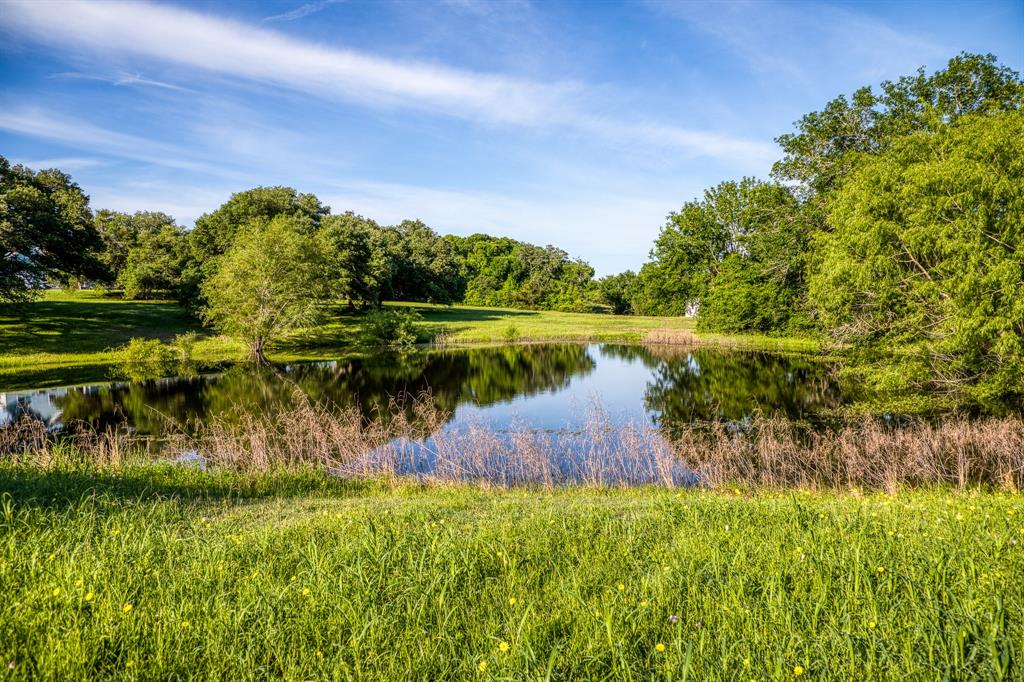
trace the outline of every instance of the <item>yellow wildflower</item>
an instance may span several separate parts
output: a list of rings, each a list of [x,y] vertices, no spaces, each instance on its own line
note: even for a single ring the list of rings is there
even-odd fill
[[[55,587],[52,591],[52,596],[55,597],[59,596],[60,592],[60,588],[59,587]]]
[[[133,605],[130,603],[125,603],[122,609],[123,613],[127,614],[128,613],[133,609]]]
[[[505,641],[501,641],[498,647],[501,652],[504,653],[508,652],[509,648],[510,648],[509,644]]]
[[[661,653],[665,651],[666,647],[664,643],[660,642],[656,644],[655,648],[657,652]]]
[[[487,668],[487,662],[482,660],[479,665],[478,668],[480,672],[485,672]]]
[[[93,592],[89,591],[85,596],[85,601],[89,602],[93,600],[94,596]]]
[[[793,668],[793,675],[797,677],[798,677],[804,674],[804,668],[798,665]]]

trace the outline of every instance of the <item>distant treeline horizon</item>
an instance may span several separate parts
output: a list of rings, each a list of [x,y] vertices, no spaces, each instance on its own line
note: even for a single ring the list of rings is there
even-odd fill
[[[597,279],[591,265],[559,248],[478,233],[469,236],[441,235],[417,219],[386,227],[352,212],[333,214],[316,196],[288,187],[258,187],[235,194],[186,230],[163,212],[90,210],[88,196],[60,170],[35,171],[0,160],[0,304],[28,300],[45,281],[71,285],[86,279],[121,289],[129,299],[171,295],[193,310],[203,311],[225,258],[243,239],[290,245],[292,264],[325,285],[318,300],[366,308],[388,300],[571,311],[605,310],[616,314],[681,315],[696,311],[699,329],[726,333],[809,334],[826,336],[848,350],[865,377],[883,388],[965,393],[978,400],[1024,398],[1024,255],[1020,248],[1024,222],[1024,86],[1018,73],[998,63],[995,56],[962,53],[931,75],[924,71],[839,96],[795,123],[796,130],[776,138],[783,154],[767,180],[748,178],[724,181],[670,214],[642,268]],[[288,280],[286,262],[278,279]]]

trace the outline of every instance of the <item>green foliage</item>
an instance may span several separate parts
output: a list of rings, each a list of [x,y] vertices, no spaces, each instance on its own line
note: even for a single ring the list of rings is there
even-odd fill
[[[308,472],[241,474],[179,466],[89,467],[74,452],[62,451],[49,469],[0,461],[2,504],[0,634],[10,679],[151,678],[253,679],[575,679],[791,679],[796,665],[807,671],[801,679],[1014,679],[1024,633],[1020,520],[1024,512],[1017,496],[991,493],[964,495],[927,491],[895,495],[757,494],[639,489],[487,490],[464,486],[428,487],[347,481]]]
[[[868,86],[857,90],[850,99],[840,96],[828,103],[823,110],[805,115],[797,124],[798,132],[782,135],[777,140],[785,155],[773,168],[773,174],[780,178],[799,182],[815,193],[827,193],[840,184],[858,161],[858,154],[878,154],[902,136],[954,122],[962,116],[972,113],[1019,109],[1024,101],[1024,87],[1017,73],[1006,67],[998,65],[994,56],[964,53],[951,59],[945,68],[929,76],[921,68],[915,75],[881,83],[881,92],[876,94]]]
[[[279,216],[271,220],[258,219],[243,227],[234,243],[223,256],[216,260],[216,270],[203,284],[202,293],[207,303],[202,316],[219,330],[244,342],[250,350],[250,357],[257,362],[265,362],[265,347],[298,327],[314,322],[322,312],[331,292],[322,278],[322,256],[305,231],[306,225],[295,217]]]
[[[171,220],[157,231],[140,233],[136,243],[128,252],[123,266],[117,278],[117,283],[122,287],[125,297],[131,299],[142,299],[177,293],[179,288],[186,255],[187,237]]]
[[[198,338],[197,332],[189,331],[175,336],[173,345],[178,355],[179,362],[183,365],[190,365],[193,363],[195,348]]]
[[[464,302],[471,305],[569,311],[588,311],[593,305],[592,286],[594,270],[583,261],[570,259],[566,252],[553,246],[541,247],[507,238],[492,237],[484,234],[475,234],[468,237],[451,236],[447,238],[458,256],[465,285]]]
[[[506,342],[513,343],[519,340],[521,336],[521,331],[514,324],[510,324],[502,331],[502,337]]]
[[[94,223],[102,241],[102,251],[98,257],[105,269],[104,282],[109,283],[119,282],[129,260],[130,252],[168,228],[177,229],[173,218],[163,213],[141,211],[130,214],[103,209],[95,212]],[[136,255],[136,264],[141,259]],[[174,288],[169,286],[162,288],[167,289]]]
[[[613,314],[620,315],[635,313],[633,306],[638,297],[638,289],[639,285],[637,274],[628,270],[620,274],[606,276],[597,281],[597,290],[601,302],[609,306]]]
[[[197,219],[194,227],[189,233],[189,259],[183,275],[182,300],[194,306],[200,303],[199,297],[202,284],[217,268],[216,259],[228,251],[233,244],[239,231],[255,221],[268,222],[278,217],[285,217],[292,220],[297,230],[304,234],[312,234],[319,226],[322,218],[329,213],[329,207],[323,206],[315,195],[300,193],[291,187],[259,187],[234,194],[218,209]]]
[[[1014,301],[1022,297],[1018,245],[1023,211],[1019,202],[1020,169],[1009,160],[1020,154],[1020,141],[1011,134],[1024,98],[1024,85],[1016,72],[997,64],[994,56],[963,54],[952,59],[943,70],[883,82],[878,94],[867,87],[837,98],[797,122],[797,131],[777,138],[785,155],[773,168],[774,176],[789,185],[751,181],[723,182],[669,217],[633,290],[632,309],[643,314],[681,314],[695,308],[702,330],[771,333],[805,331],[816,326],[856,350],[860,373],[889,389],[924,388],[985,400],[1019,397],[1024,314]]]
[[[118,349],[117,355],[118,361],[114,372],[117,376],[133,381],[143,381],[167,376],[177,373],[180,355],[174,346],[165,343],[158,339],[133,338],[124,346]]]
[[[337,297],[352,306],[367,304],[380,305],[382,288],[389,285],[392,265],[381,235],[381,228],[373,221],[350,212],[340,215],[330,215],[323,218],[316,234],[317,243],[323,255],[324,277],[331,282],[331,287]]]
[[[703,200],[687,203],[680,212],[671,214],[656,243],[652,256],[654,260],[641,271],[634,302],[643,313],[683,314],[693,307],[699,311],[699,324],[704,329],[727,332],[767,332],[785,329],[800,313],[808,247],[808,230],[798,201],[788,189],[778,184],[746,179],[740,182],[725,182],[706,192]]]
[[[194,331],[176,335],[173,342],[169,344],[155,338],[133,338],[125,345],[116,349],[114,376],[136,382],[151,380],[174,375],[179,376],[192,374],[194,370],[193,352],[198,338]],[[152,405],[143,405],[144,410]]]
[[[963,390],[979,400],[1024,396],[1024,201],[1024,114],[1017,111],[975,116],[899,139],[880,155],[863,159],[829,204],[830,230],[816,239],[820,258],[811,280],[810,295],[825,327],[838,339],[860,350],[870,377],[890,388],[922,387],[940,391]]]
[[[419,337],[418,324],[422,319],[420,315],[413,310],[388,308],[371,311],[362,318],[363,343],[370,346],[399,347],[409,347],[415,344]]]
[[[393,300],[449,304],[460,300],[462,293],[462,281],[459,275],[458,263],[448,242],[419,220],[406,220],[397,226],[386,228],[382,235],[383,247],[391,261],[390,276],[385,285],[385,296]]]
[[[102,241],[93,224],[87,197],[69,176],[56,169],[35,171],[20,165],[11,166],[7,159],[0,155],[0,304],[28,301],[38,289],[49,282],[66,283],[102,276],[102,268],[97,256]]]

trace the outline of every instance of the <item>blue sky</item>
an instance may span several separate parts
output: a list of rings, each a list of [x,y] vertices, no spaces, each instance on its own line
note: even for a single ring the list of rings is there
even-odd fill
[[[419,217],[440,232],[466,234],[481,231],[564,248],[606,274],[642,265],[666,214],[719,180],[766,175],[778,153],[772,138],[791,129],[793,121],[840,93],[926,67],[933,71],[959,51],[992,52],[1013,69],[1024,68],[1024,2],[847,3],[701,2],[364,1],[160,2],[0,0],[0,154],[33,167],[56,166],[70,172],[92,198],[92,208],[163,210],[187,225],[237,191],[254,186],[283,184],[316,194],[335,211],[354,210],[386,224]]]

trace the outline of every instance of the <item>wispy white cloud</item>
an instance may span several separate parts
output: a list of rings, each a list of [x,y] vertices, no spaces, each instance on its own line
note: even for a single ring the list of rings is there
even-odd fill
[[[433,64],[388,60],[347,49],[333,48],[295,39],[274,31],[166,5],[137,2],[82,0],[72,3],[48,3],[31,0],[9,0],[0,16],[0,22],[54,46],[74,45],[100,51],[128,53],[323,96],[382,106],[414,106],[465,118],[481,118],[492,122],[535,123],[543,120],[548,113],[556,111],[579,86],[572,84],[544,84],[489,74],[480,74]]]
[[[137,85],[148,86],[177,91],[189,91],[190,89],[185,87],[144,77],[139,74],[131,74],[125,73],[115,76],[109,76],[79,72],[59,72],[48,76],[52,79],[84,80],[108,83],[115,86],[132,86]]]
[[[91,184],[87,189],[93,209],[103,208],[131,213],[142,210],[163,212],[173,217],[179,225],[189,226],[201,215],[215,209],[239,188],[230,183],[197,185],[189,183],[129,180],[111,185],[102,181]]]
[[[302,41],[271,30],[171,6],[140,2],[84,0],[63,4],[37,2],[33,0],[6,0],[0,23],[20,34],[62,49],[82,48],[101,53],[126,53],[334,100],[342,100],[374,107],[409,107],[466,119],[487,125],[508,124],[541,128],[567,128],[617,144],[635,142],[671,147],[692,155],[730,156],[746,155],[750,164],[764,161],[768,147],[763,143],[719,133],[646,122],[602,112],[602,103],[593,101],[592,93],[603,90],[575,82],[542,82],[459,69],[431,63],[386,59],[360,52]]]
[[[56,168],[66,172],[87,168],[97,167],[104,163],[100,160],[95,158],[79,157],[32,158],[19,158],[11,158],[12,162],[26,166],[35,170],[44,169]]]
[[[221,177],[242,179],[247,176],[232,171],[222,163],[215,163],[213,159],[196,158],[185,155],[182,147],[103,128],[82,120],[59,117],[38,108],[25,108],[9,110],[0,110],[0,130],[62,143],[77,149],[91,151],[104,156],[138,161],[154,165],[202,173]]]
[[[343,2],[343,0],[318,0],[320,1],[306,3],[290,11],[281,14],[265,17],[262,21],[293,21],[321,11],[333,5]]]
[[[910,31],[899,30],[878,19],[844,8],[822,3],[786,3],[775,0],[736,0],[729,2],[677,2],[670,0],[647,0],[647,5],[662,14],[681,20],[693,28],[711,36],[727,47],[756,72],[780,76],[807,84],[814,75],[824,71],[837,78],[837,67],[841,62],[843,71],[854,70],[857,78],[875,80],[906,69],[907,63],[923,56],[936,57],[948,56],[950,50]],[[828,50],[821,50],[822,45],[828,46]]]

